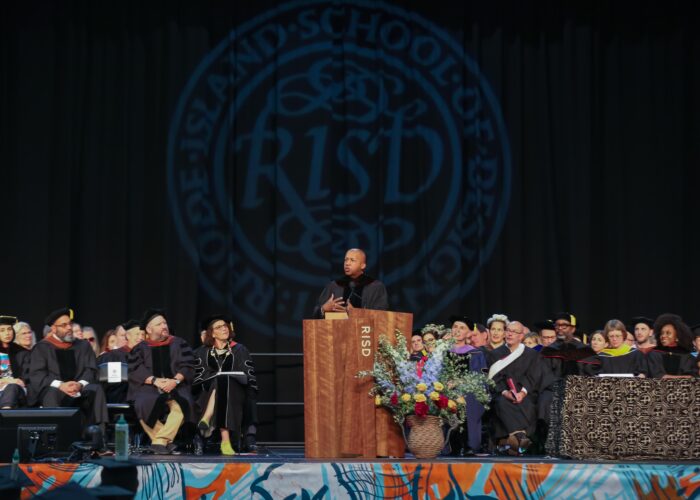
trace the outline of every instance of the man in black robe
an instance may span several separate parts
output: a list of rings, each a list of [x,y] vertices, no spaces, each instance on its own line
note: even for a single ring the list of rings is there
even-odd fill
[[[491,404],[493,411],[493,437],[505,451],[513,455],[521,455],[526,452],[530,444],[530,438],[535,430],[537,419],[537,401],[540,393],[551,385],[553,378],[548,368],[541,360],[538,353],[522,344],[524,329],[521,323],[514,321],[508,324],[505,334],[505,344],[492,352],[492,359],[496,360],[489,369],[489,378],[495,381],[494,398]]]
[[[134,402],[135,412],[142,426],[151,439],[151,447],[155,454],[179,454],[173,441],[183,424],[194,424],[194,404],[191,392],[191,385],[194,374],[194,359],[192,349],[183,339],[170,334],[165,313],[155,309],[149,309],[145,314],[141,322],[141,327],[146,333],[146,340],[135,346],[131,351],[128,359],[129,367],[129,382],[128,399]]]
[[[326,312],[343,312],[355,307],[378,310],[388,310],[388,297],[385,285],[381,282],[365,274],[366,262],[365,252],[359,249],[351,249],[346,252],[344,263],[344,276],[328,283],[320,295],[313,313],[313,318],[323,318]]]
[[[104,352],[97,359],[98,368],[107,363],[114,362],[128,364],[128,357],[132,349],[144,339],[144,332],[140,327],[140,322],[132,319],[120,326],[125,330],[127,344],[121,347]],[[107,401],[109,403],[127,403],[128,382],[120,382],[118,383],[107,383],[105,390]]]
[[[89,424],[104,426],[108,419],[105,395],[101,386],[98,382],[96,359],[90,344],[84,340],[74,339],[72,325],[73,311],[67,307],[52,312],[47,317],[45,322],[49,329],[44,339],[37,343],[31,352],[28,373],[28,402],[30,406],[40,405],[44,407],[61,407],[76,406],[80,407]]]

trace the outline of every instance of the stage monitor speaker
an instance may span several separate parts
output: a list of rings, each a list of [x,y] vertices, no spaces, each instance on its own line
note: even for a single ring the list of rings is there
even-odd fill
[[[0,462],[11,463],[14,450],[18,447],[20,454],[20,460],[24,462],[41,459],[43,457],[70,453],[74,442],[81,440],[82,432],[82,421],[79,408],[42,408],[0,409]]]

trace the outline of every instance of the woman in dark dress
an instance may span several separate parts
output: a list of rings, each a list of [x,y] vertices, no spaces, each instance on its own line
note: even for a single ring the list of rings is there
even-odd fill
[[[693,335],[690,329],[678,315],[666,313],[659,316],[654,323],[654,331],[659,340],[659,345],[655,346],[647,355],[651,374],[655,378],[687,378],[696,373],[695,360],[691,354],[693,347]]]
[[[233,325],[225,315],[217,315],[207,318],[201,325],[206,332],[204,339],[204,345],[195,351],[196,364],[194,385],[201,388],[198,397],[199,406],[202,411],[202,416],[198,425],[199,432],[206,438],[210,436],[213,429],[218,428],[221,433],[221,454],[226,455],[235,455],[234,446],[240,451],[239,444],[241,433],[241,428],[245,423],[247,434],[257,423],[255,409],[258,388],[252,359],[246,347],[232,340],[234,336]],[[239,371],[246,375],[246,382],[242,383],[229,376],[215,376],[219,372],[230,372]]]

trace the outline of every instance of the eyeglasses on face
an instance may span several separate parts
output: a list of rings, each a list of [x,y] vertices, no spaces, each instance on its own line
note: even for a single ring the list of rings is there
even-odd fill
[[[92,343],[94,343],[96,341],[95,337],[84,337],[84,340],[86,340]]]

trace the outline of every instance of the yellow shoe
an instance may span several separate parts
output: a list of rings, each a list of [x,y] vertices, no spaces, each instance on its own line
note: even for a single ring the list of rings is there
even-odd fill
[[[222,441],[220,446],[222,455],[231,456],[235,455],[235,452],[231,445],[230,441]]]

